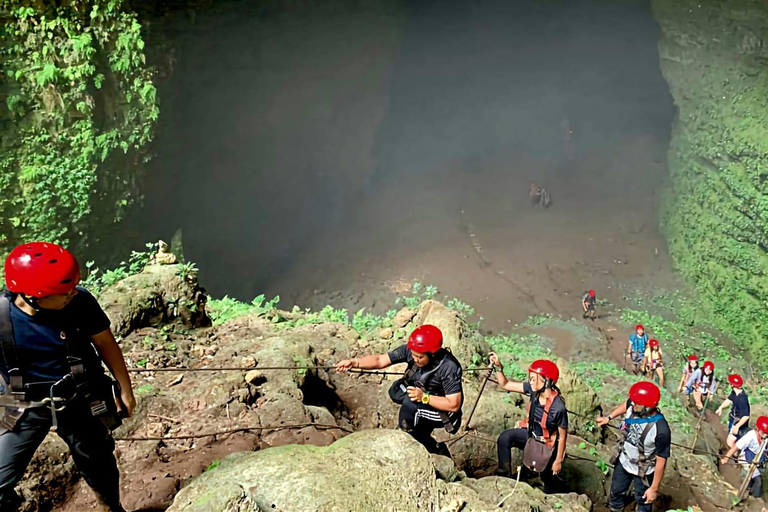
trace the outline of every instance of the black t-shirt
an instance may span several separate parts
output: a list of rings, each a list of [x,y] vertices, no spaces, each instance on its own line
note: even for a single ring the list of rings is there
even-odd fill
[[[589,292],[585,292],[585,294],[583,298],[583,301],[587,303],[590,306],[594,306],[596,302],[596,297],[590,296]]]
[[[443,360],[439,367],[430,378],[430,383],[443,390],[443,397],[462,392],[462,368],[451,358],[446,356]],[[412,360],[411,352],[408,348],[406,343],[394,349],[388,355],[392,364],[404,363]],[[416,367],[412,380],[415,382],[425,373],[435,368],[435,361],[430,361],[425,367],[421,368]]]
[[[730,394],[728,398],[732,403],[730,415],[733,418],[738,421],[741,418],[750,415],[750,407],[748,397],[746,393],[742,391],[738,396],[733,390]]]
[[[558,427],[568,429],[568,417],[565,405],[559,393],[553,401],[547,416],[546,424],[548,432],[552,435],[557,435]],[[544,406],[540,404],[529,382],[523,381],[523,392],[530,397],[534,423],[533,425],[534,433],[538,436],[542,436],[543,432],[540,424],[544,410]]]
[[[93,295],[83,288],[77,286],[78,294],[61,310],[41,310],[31,317],[11,302],[10,311],[16,346],[17,359],[24,370],[27,382],[54,381],[62,378],[71,371],[67,362],[68,348],[71,355],[84,358],[88,367],[93,368],[101,363],[90,341],[90,336],[103,332],[110,327],[110,321]],[[0,372],[6,380],[8,376],[4,359],[0,357]],[[68,334],[74,335],[75,339],[65,340]]]

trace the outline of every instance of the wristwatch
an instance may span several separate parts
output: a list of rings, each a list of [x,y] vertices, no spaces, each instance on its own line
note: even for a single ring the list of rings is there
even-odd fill
[[[430,400],[430,394],[426,392],[422,394],[421,403],[424,404],[428,404]]]

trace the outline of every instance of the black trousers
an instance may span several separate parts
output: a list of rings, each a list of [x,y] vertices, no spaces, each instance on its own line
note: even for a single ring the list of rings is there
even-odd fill
[[[634,482],[634,492],[637,512],[652,512],[652,503],[646,503],[643,496],[649,485],[648,480],[653,478],[652,474],[644,478],[632,474],[626,471],[621,463],[617,461],[614,470],[611,485],[609,502],[611,511],[614,512],[622,511],[626,505],[626,495],[630,487]]]
[[[412,401],[407,398],[402,402],[399,414],[398,427],[407,432],[426,448],[431,453],[446,455],[447,450],[443,443],[438,443],[432,436],[432,432],[437,428],[443,428],[443,422],[429,419],[428,416],[434,417],[439,413],[435,408],[428,405]]]
[[[114,453],[114,441],[108,429],[96,418],[92,416],[88,407],[82,402],[75,400],[69,404],[65,410],[57,413],[57,434],[68,445],[75,464],[85,480],[96,493],[100,501],[110,508],[111,512],[124,512],[119,500],[119,474]],[[39,407],[26,410],[13,429],[0,434],[0,511],[5,512],[15,511],[19,504],[19,498],[14,489],[16,485],[21,479],[33,455],[46,436],[52,424],[51,410]]]
[[[497,453],[499,464],[498,473],[504,476],[511,476],[512,472],[511,461],[512,461],[511,452],[512,448],[524,449],[528,439],[528,429],[524,428],[517,428],[504,431],[499,437],[497,443]],[[544,492],[548,494],[563,492],[561,488],[561,480],[556,477],[552,472],[552,466],[557,456],[558,443],[556,443],[550,460],[544,470],[540,474],[542,480],[544,484]]]

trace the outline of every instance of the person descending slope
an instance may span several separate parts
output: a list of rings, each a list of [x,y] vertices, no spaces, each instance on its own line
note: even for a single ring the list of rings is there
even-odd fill
[[[664,386],[663,355],[659,343],[655,338],[648,341],[648,346],[645,351],[642,363],[643,373],[647,375],[652,379],[654,373],[659,377],[659,386],[663,388]]]
[[[714,363],[711,361],[706,361],[701,368],[694,371],[686,384],[686,391],[688,395],[692,394],[697,408],[699,412],[703,412],[704,408],[704,402],[709,398],[710,394],[714,394],[716,386],[716,380],[714,374]]]
[[[607,416],[597,418],[597,425],[605,426],[613,419],[625,415],[621,430],[624,436],[623,444],[619,446],[619,451],[610,462],[615,465],[611,485],[609,502],[611,512],[622,512],[627,504],[625,500],[629,487],[633,485],[637,512],[652,512],[652,502],[656,499],[670,453],[671,443],[671,433],[668,423],[657,408],[660,400],[660,389],[651,382],[643,381],[631,386],[628,395],[628,400],[617,407]]]
[[[740,451],[739,462],[745,470],[754,462],[755,458],[760,452],[761,446],[768,436],[768,417],[764,416],[759,416],[756,422],[755,428],[747,433],[732,445],[726,454],[720,460],[721,464],[726,464],[737,451]],[[762,497],[762,484],[761,469],[764,465],[768,454],[768,450],[765,450],[758,461],[758,465],[753,474],[748,485],[749,492],[756,498]]]
[[[498,474],[511,477],[511,451],[513,447],[524,450],[523,461],[526,466],[533,471],[541,474],[545,493],[557,492],[557,476],[561,470],[566,448],[568,417],[564,401],[556,384],[559,378],[559,370],[554,362],[546,360],[536,360],[528,367],[528,381],[520,382],[508,380],[504,374],[498,356],[494,353],[490,353],[490,361],[495,367],[498,384],[505,390],[527,395],[530,399],[527,410],[527,417],[519,423],[518,428],[504,431],[499,437],[497,443],[499,467]]]
[[[635,374],[640,367],[646,350],[648,342],[648,338],[643,325],[638,324],[634,333],[629,336],[629,341],[627,349],[627,357],[629,357],[635,368]]]
[[[717,416],[721,416],[724,409],[731,405],[728,422],[728,427],[727,446],[732,447],[734,443],[748,432],[748,423],[750,415],[750,406],[748,396],[743,390],[743,380],[739,374],[733,374],[728,377],[729,384],[732,386],[732,391],[728,397],[720,406],[716,411]]]
[[[458,432],[461,422],[461,408],[463,403],[462,372],[461,364],[447,349],[443,348],[443,334],[437,327],[432,325],[422,325],[413,331],[407,343],[402,345],[388,353],[343,360],[337,363],[336,370],[344,373],[351,368],[370,369],[382,369],[398,363],[408,363],[404,376],[393,383],[389,391],[390,398],[396,403],[401,405],[399,416],[398,427],[409,433],[431,453],[450,456],[446,444],[436,442],[431,433],[437,428],[444,428],[451,434]]]
[[[596,292],[591,289],[584,293],[582,300],[583,318],[590,318],[594,321],[597,317],[596,308]]]
[[[694,371],[698,368],[698,358],[695,354],[688,355],[688,360],[684,366],[682,371],[682,375],[678,392],[681,393],[686,389],[686,384],[692,375]]]

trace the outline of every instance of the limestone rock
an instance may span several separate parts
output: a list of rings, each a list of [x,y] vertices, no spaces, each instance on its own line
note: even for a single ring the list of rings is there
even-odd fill
[[[403,328],[416,316],[417,312],[411,309],[406,307],[401,309],[394,317],[392,323],[395,328]]]
[[[594,426],[593,420],[599,415],[600,407],[600,401],[596,394],[581,379],[576,373],[568,368],[566,363],[562,358],[556,362],[560,370],[558,385],[567,401],[566,403],[568,410],[577,414],[569,414],[569,430],[574,431],[581,437],[592,443],[599,441],[599,429]]]
[[[99,301],[112,322],[113,331],[118,335],[125,336],[134,330],[148,326],[154,326],[179,320],[192,327],[210,326],[210,321],[205,311],[206,296],[195,279],[183,279],[177,275],[177,265],[149,265],[141,273],[128,277],[103,291],[99,297]]]
[[[255,512],[264,510],[299,511],[408,511],[441,510],[446,512],[503,510],[512,511],[535,509],[543,510],[556,509],[566,512],[588,512],[592,507],[586,496],[572,495],[547,496],[522,482],[501,510],[494,505],[514,488],[515,482],[509,479],[489,478],[448,483],[437,479],[434,460],[423,447],[403,432],[394,430],[368,430],[352,434],[326,447],[291,445],[254,452],[236,453],[223,460],[219,467],[194,479],[177,495],[168,512],[217,512],[222,511]]]
[[[472,332],[462,318],[454,311],[439,302],[432,300],[428,300],[419,305],[419,310],[413,321],[417,325],[432,324],[440,329],[443,335],[443,345],[451,351],[459,360],[464,367],[491,351],[490,348],[480,335]]]
[[[394,334],[394,330],[392,328],[388,327],[387,328],[381,329],[379,332],[379,337],[382,339],[388,340],[393,338]]]

